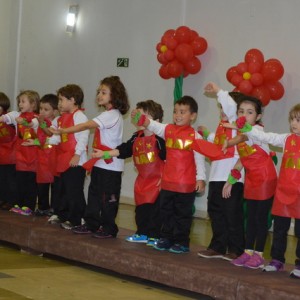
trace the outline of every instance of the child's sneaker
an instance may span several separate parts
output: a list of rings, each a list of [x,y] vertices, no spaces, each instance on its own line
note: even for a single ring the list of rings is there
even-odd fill
[[[108,233],[102,230],[104,229],[101,228],[93,234],[92,237],[100,239],[114,238],[117,236],[112,236],[114,235]]]
[[[148,241],[148,237],[146,235],[142,235],[134,234],[133,235],[126,238],[125,240],[129,242],[138,243],[147,243]]]
[[[48,223],[53,224],[58,224],[62,223],[62,222],[57,215],[53,215],[48,219]]]
[[[62,223],[61,222],[60,227],[63,229],[70,230],[74,227],[71,222],[67,221],[66,221]]]
[[[159,239],[153,238],[149,238],[146,245],[152,247],[153,247],[157,244],[158,240]]]
[[[263,268],[263,271],[266,272],[275,272],[280,271],[284,269],[284,264],[278,260],[274,259],[272,259],[268,265]]]
[[[203,250],[198,252],[198,256],[204,258],[223,258],[223,254],[220,253],[215,251],[215,250],[209,248],[205,250]]]
[[[23,215],[28,216],[32,215],[33,211],[32,213],[32,210],[28,207],[23,206],[21,209],[20,214]]]
[[[22,209],[17,205],[15,205],[8,211],[16,213],[21,214]]]
[[[245,262],[244,267],[245,267],[253,269],[263,268],[264,266],[264,258],[258,254],[254,252],[250,259]]]
[[[76,226],[72,228],[72,232],[76,234],[89,234],[93,232],[85,225],[87,224],[83,224],[83,225]]]
[[[187,253],[189,252],[189,248],[185,246],[179,244],[175,244],[169,248],[169,252],[179,254],[183,253]]]
[[[294,269],[291,271],[290,276],[291,278],[300,279],[300,266],[298,265],[296,265]]]
[[[172,244],[170,240],[165,238],[160,238],[156,244],[156,245],[153,246],[154,249],[162,251],[169,250],[173,244]]]
[[[236,266],[244,266],[244,265],[251,257],[252,256],[245,252],[237,258],[232,260],[231,263]]]

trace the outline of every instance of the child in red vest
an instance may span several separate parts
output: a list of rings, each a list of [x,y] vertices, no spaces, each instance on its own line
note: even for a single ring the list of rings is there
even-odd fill
[[[154,249],[162,251],[167,250],[173,253],[185,253],[189,252],[189,244],[190,240],[189,236],[193,218],[193,208],[195,199],[196,191],[203,192],[205,188],[205,160],[203,156],[193,150],[196,138],[201,139],[200,134],[191,127],[191,123],[196,120],[197,116],[198,108],[197,102],[190,96],[184,96],[174,104],[173,118],[174,124],[162,124],[150,119],[146,115],[140,114],[139,110],[133,110],[131,115],[134,123],[144,127],[166,140],[166,160],[161,183],[160,206],[160,210],[162,225],[159,241],[154,245]]]
[[[157,241],[160,234],[161,224],[159,210],[159,199],[160,185],[166,153],[165,152],[165,141],[146,128],[142,127],[138,127],[139,129],[127,142],[123,143],[114,149],[109,151],[95,150],[92,157],[103,158],[107,153],[112,157],[116,157],[122,160],[133,156],[133,161],[138,174],[134,186],[134,197],[136,206],[135,213],[135,218],[137,229],[135,234],[126,238],[126,242],[147,243],[148,246],[153,246]],[[151,100],[147,100],[136,104],[136,109],[151,119],[161,122],[163,117],[163,110],[161,105]]]
[[[70,230],[73,227],[81,224],[86,204],[84,193],[85,170],[82,166],[87,160],[87,149],[89,134],[88,129],[82,132],[78,133],[62,133],[60,136],[60,142],[57,148],[57,157],[56,172],[60,174],[61,201],[59,210],[57,215],[51,216],[48,221],[52,224],[60,223],[61,228]],[[65,128],[86,122],[87,118],[81,108],[83,102],[84,96],[82,89],[77,84],[69,84],[60,88],[57,92],[59,103],[59,108],[61,115],[58,120],[58,128]]]
[[[38,127],[38,121],[36,117],[38,112],[40,98],[38,92],[30,90],[20,92],[17,99],[20,112],[14,111],[10,112],[0,117],[0,122],[4,122],[7,124],[12,124],[17,126],[16,155],[16,167],[17,189],[18,194],[16,204],[11,210],[13,212],[24,215],[31,215],[35,208],[37,195],[36,175],[37,153],[37,146],[29,147],[25,146],[23,143],[30,139],[36,139],[36,131]]]
[[[16,172],[15,163],[16,165],[15,154],[16,130],[14,125],[1,122],[0,125],[0,208],[6,210],[11,209],[16,200]],[[10,101],[6,94],[0,92],[0,116],[7,113],[10,106]]]

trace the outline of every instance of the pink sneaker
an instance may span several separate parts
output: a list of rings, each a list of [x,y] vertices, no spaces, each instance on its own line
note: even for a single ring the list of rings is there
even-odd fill
[[[264,259],[259,254],[255,253],[251,256],[251,258],[244,264],[244,268],[245,267],[253,269],[263,268],[264,266]]]
[[[244,266],[247,261],[251,259],[252,256],[245,252],[237,258],[232,260],[231,263],[236,266]]]
[[[8,211],[13,212],[19,214],[21,214],[22,210],[18,205],[14,205],[14,207],[13,207]]]

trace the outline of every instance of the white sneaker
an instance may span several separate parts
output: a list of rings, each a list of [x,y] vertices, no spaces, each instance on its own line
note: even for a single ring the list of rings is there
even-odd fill
[[[61,222],[61,221],[57,215],[53,215],[48,219],[48,223],[53,224],[60,224]]]

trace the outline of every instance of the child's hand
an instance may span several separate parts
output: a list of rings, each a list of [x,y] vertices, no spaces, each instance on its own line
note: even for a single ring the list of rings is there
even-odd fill
[[[223,123],[222,126],[226,128],[235,129],[237,129],[237,125],[234,123]]]
[[[222,193],[222,197],[227,199],[228,198],[232,195],[231,194],[232,184],[231,184],[228,182],[227,181],[223,187]]]
[[[215,94],[216,94],[220,91],[220,87],[216,84],[214,82],[210,82],[205,86],[204,90],[206,93]]]
[[[34,146],[35,145],[34,140],[35,139],[28,139],[21,144],[23,146]]]
[[[222,151],[225,155],[227,153],[228,143],[228,139],[225,139],[223,144],[222,147]]]
[[[76,154],[72,157],[72,158],[70,162],[70,166],[73,167],[74,167],[78,166],[80,158],[80,156]]]
[[[93,152],[91,155],[92,158],[99,158],[103,157],[104,153],[103,153],[104,151],[97,149],[95,149],[94,147]]]
[[[52,127],[47,128],[49,129],[49,130],[52,134],[59,135],[63,133],[63,129],[61,128],[56,129]]]
[[[15,119],[17,123],[18,124],[22,124],[23,123],[25,119],[21,117],[19,117],[15,118]]]
[[[205,181],[203,180],[197,180],[196,183],[196,191],[199,193],[204,193],[205,189]]]

